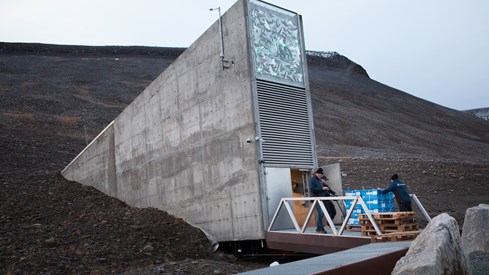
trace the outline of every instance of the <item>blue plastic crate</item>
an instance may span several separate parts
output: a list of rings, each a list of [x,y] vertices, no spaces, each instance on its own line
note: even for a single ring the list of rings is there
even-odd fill
[[[380,212],[394,212],[396,211],[394,207],[382,207],[384,208],[380,208],[379,211]]]
[[[360,221],[358,215],[358,213],[352,213],[352,214],[349,219],[347,224],[350,225],[360,225]]]
[[[381,194],[379,190],[375,189],[370,189],[366,190],[345,190],[344,194],[348,196],[361,196],[367,207],[370,211],[374,213],[379,212],[386,212],[394,209],[394,195],[391,193]],[[355,208],[355,213],[364,213],[363,209],[360,204],[357,204]],[[349,200],[344,202],[347,210],[351,207],[353,201]]]
[[[360,190],[348,190],[344,191],[345,196],[361,196],[361,194]]]

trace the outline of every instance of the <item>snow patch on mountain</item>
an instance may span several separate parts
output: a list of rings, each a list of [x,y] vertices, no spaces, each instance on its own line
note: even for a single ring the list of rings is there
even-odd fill
[[[331,58],[336,56],[340,56],[340,54],[334,51],[315,51],[307,50],[306,53],[306,55],[313,56],[328,58]]]
[[[477,109],[467,110],[465,112],[469,113],[478,117],[482,119],[489,120],[489,108],[481,108]]]

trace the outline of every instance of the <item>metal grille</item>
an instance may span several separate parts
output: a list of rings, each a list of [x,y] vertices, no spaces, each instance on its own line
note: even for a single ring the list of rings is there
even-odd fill
[[[277,164],[279,165],[298,166],[313,166],[312,131],[309,118],[306,90],[302,88],[259,80],[257,80],[257,87],[259,114],[260,130],[262,139],[266,142],[262,143],[263,156],[266,166]]]

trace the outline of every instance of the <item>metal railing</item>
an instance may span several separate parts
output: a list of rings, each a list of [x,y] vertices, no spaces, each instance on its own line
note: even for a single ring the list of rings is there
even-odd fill
[[[289,198],[282,198],[268,228],[268,231],[272,231],[273,227],[282,208],[285,207],[286,211],[294,226],[297,233],[304,234],[311,218],[316,209],[316,205],[319,205],[334,235],[338,236],[343,235],[344,231],[353,212],[357,204],[360,204],[365,214],[368,218],[375,230],[378,236],[382,234],[382,233],[371,213],[361,196],[334,196],[332,197],[311,197]],[[327,200],[332,201],[342,201],[351,200],[353,201],[350,207],[346,212],[343,222],[338,231],[332,219],[323,202]],[[302,227],[298,223],[290,204],[290,203],[295,201],[308,201],[312,202],[309,211]],[[410,195],[427,220],[431,222],[431,219],[426,211],[414,193]]]
[[[415,202],[418,208],[419,208],[423,215],[429,223],[431,220],[431,219],[429,215],[419,200],[415,194],[410,194],[411,199]]]

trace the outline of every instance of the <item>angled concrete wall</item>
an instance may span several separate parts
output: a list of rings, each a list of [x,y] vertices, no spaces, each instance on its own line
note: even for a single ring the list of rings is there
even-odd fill
[[[99,135],[78,157],[63,170],[62,174],[68,179],[93,186],[136,207],[157,207],[204,229],[220,241],[255,239],[264,239],[263,213],[261,204],[256,143],[246,143],[247,138],[255,138],[255,127],[253,115],[250,68],[248,52],[247,25],[245,15],[246,1],[240,0],[222,16],[225,53],[225,59],[234,61],[235,66],[223,70],[219,59],[220,47],[219,23],[215,23],[124,110],[104,132]]]
[[[114,125],[112,121],[75,159],[61,172],[65,178],[72,180],[80,180],[79,182],[91,185],[111,196],[117,197],[118,193],[116,176],[115,163]]]

